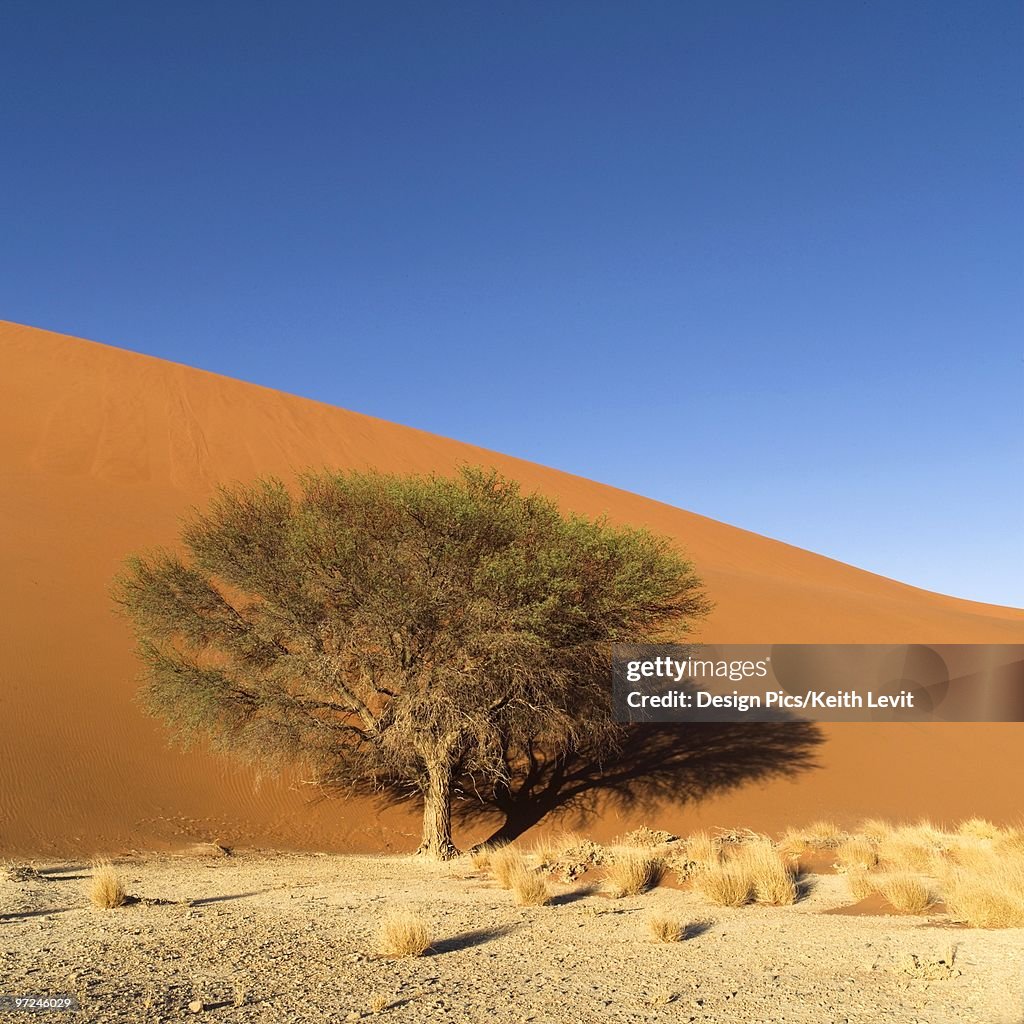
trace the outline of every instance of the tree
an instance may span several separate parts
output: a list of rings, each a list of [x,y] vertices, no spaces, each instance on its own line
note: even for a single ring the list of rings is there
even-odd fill
[[[610,712],[610,642],[677,639],[708,606],[694,568],[663,537],[559,512],[557,504],[489,471],[464,468],[456,478],[328,471],[302,475],[294,492],[275,479],[220,489],[207,510],[194,512],[182,529],[183,554],[163,549],[131,557],[115,584],[114,597],[133,623],[144,668],[143,701],[187,743],[199,737],[269,767],[302,764],[325,785],[416,788],[424,808],[421,854],[439,858],[455,856],[450,819],[456,790],[507,783],[511,761],[542,749],[553,756],[618,737]]]

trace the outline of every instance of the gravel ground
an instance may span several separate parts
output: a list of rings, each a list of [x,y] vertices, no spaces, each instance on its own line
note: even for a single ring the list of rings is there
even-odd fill
[[[1022,1024],[1024,1020],[1024,930],[964,930],[930,918],[822,915],[822,911],[850,903],[841,877],[811,876],[809,895],[793,907],[718,909],[687,890],[661,888],[641,896],[611,901],[592,884],[555,885],[552,906],[524,908],[464,861],[434,866],[404,858],[248,853],[231,856],[148,856],[117,862],[128,891],[143,901],[108,912],[92,908],[84,895],[90,868],[82,864],[36,865],[41,875],[0,881],[0,995],[72,994],[80,1001],[82,1012],[49,1013],[48,1020],[270,1022],[379,1020],[382,1024],[432,1021],[608,1024],[619,1021],[797,1024],[946,1024]],[[377,954],[376,934],[383,914],[408,906],[429,920],[435,945],[422,959],[391,960]],[[683,942],[653,943],[645,923],[652,913],[674,915],[689,925]],[[26,1021],[25,1012],[0,1012],[0,1020]]]

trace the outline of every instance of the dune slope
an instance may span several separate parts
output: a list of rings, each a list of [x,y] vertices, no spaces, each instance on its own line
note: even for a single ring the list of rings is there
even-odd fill
[[[275,780],[206,752],[172,750],[158,724],[143,715],[133,701],[137,671],[127,627],[113,615],[107,589],[127,552],[175,540],[180,515],[207,498],[217,482],[271,473],[286,477],[307,466],[374,467],[390,471],[449,471],[460,463],[492,465],[575,511],[643,525],[676,538],[696,562],[717,605],[701,636],[719,642],[1024,642],[1024,612],[931,594],[775,541],[587,480],[366,416],[104,345],[0,321],[0,440],[0,636],[4,652],[0,672],[0,852],[71,853],[149,847],[220,836],[239,843],[337,849],[411,848],[418,827],[413,810],[325,799],[300,779]],[[1011,781],[1024,773],[1024,748],[1017,725],[860,725],[822,729],[824,741],[810,753],[816,766],[789,777],[772,774],[748,749],[757,739],[731,734],[720,749],[739,766],[719,779],[703,769],[701,742],[676,792],[626,806],[595,797],[593,832],[611,835],[644,820],[677,829],[705,823],[769,828],[823,814],[956,817],[974,813],[1003,819],[1018,814]],[[687,799],[702,788],[708,791],[697,804]]]

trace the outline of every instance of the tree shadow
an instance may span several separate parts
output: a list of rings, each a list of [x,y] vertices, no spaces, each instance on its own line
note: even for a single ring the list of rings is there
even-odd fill
[[[496,787],[490,798],[459,802],[454,809],[463,822],[478,822],[500,811],[505,820],[487,842],[510,842],[554,811],[572,809],[582,814],[593,813],[600,805],[619,813],[652,810],[661,802],[694,803],[756,781],[791,776],[818,767],[813,755],[824,737],[815,723],[794,720],[786,722],[667,724],[638,724],[624,727],[622,741],[610,750],[588,750],[551,760],[535,754],[514,773],[511,785]]]

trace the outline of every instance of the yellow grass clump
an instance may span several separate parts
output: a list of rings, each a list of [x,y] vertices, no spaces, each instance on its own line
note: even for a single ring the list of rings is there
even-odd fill
[[[547,834],[537,840],[533,847],[532,852],[541,866],[554,866],[571,857],[585,846],[592,845],[578,832],[570,830],[561,830],[556,832]]]
[[[977,818],[971,818],[960,823],[957,830],[959,835],[972,838],[995,840],[1003,834],[1003,830],[987,819]]]
[[[688,838],[686,845],[686,854],[688,859],[695,864],[698,869],[704,869],[720,862],[720,847],[707,831],[699,831]]]
[[[894,829],[878,842],[878,860],[883,867],[899,872],[929,873],[933,871],[949,849],[954,845],[950,837],[938,830],[926,820],[916,825],[905,825]]]
[[[857,836],[877,845],[883,839],[891,834],[893,830],[892,824],[881,819],[873,818],[863,820],[856,832]]]
[[[400,910],[391,913],[382,921],[378,936],[379,951],[384,955],[391,957],[420,957],[430,948],[430,937],[427,923],[421,915],[411,910]]]
[[[490,858],[490,869],[497,883],[504,889],[511,889],[516,878],[527,871],[526,859],[520,850],[511,846],[504,846],[492,854]]]
[[[123,906],[127,901],[127,894],[122,882],[112,863],[106,859],[94,863],[92,876],[88,888],[88,897],[93,906],[102,909],[113,909]]]
[[[874,880],[870,878],[865,870],[858,868],[853,868],[846,873],[846,880],[852,897],[858,901],[865,899],[876,891]]]
[[[872,842],[862,836],[855,836],[843,841],[836,849],[836,862],[839,867],[848,872],[856,870],[867,871],[876,866],[878,862],[878,853]]]
[[[732,860],[712,865],[697,877],[697,884],[700,891],[708,900],[720,906],[737,907],[750,903],[754,895],[753,882],[745,865]]]
[[[915,876],[907,874],[895,874],[878,882],[878,890],[887,901],[897,910],[904,913],[920,914],[926,911],[934,902],[933,895],[927,884]]]
[[[1024,855],[1024,829],[1011,827],[1002,830],[1000,834],[993,842],[993,847],[1001,852]]]
[[[835,848],[846,838],[846,834],[836,822],[829,820],[819,820],[803,829],[801,835],[808,845],[820,848]]]
[[[788,829],[781,837],[777,845],[780,855],[792,861],[798,861],[800,857],[806,853],[810,844],[800,830]]]
[[[1024,927],[1024,857],[991,853],[988,858],[978,857],[969,868],[953,868],[945,876],[942,887],[943,897],[950,916],[971,926],[985,928]]]
[[[474,869],[481,871],[489,871],[491,867],[491,860],[498,848],[487,844],[483,844],[472,851],[470,855],[470,861]]]
[[[663,859],[641,848],[626,848],[616,852],[613,860],[606,870],[606,884],[613,895],[619,896],[638,895],[660,884],[665,874],[666,866]]]
[[[547,904],[551,897],[546,879],[540,874],[535,871],[526,869],[515,874],[511,881],[511,888],[517,904],[521,906],[542,906]]]
[[[684,929],[679,919],[663,915],[653,915],[647,919],[647,925],[654,941],[662,943],[675,943],[682,940],[684,933]]]
[[[758,903],[778,906],[795,904],[798,895],[794,877],[795,867],[781,856],[770,840],[762,839],[741,845],[732,858],[733,864],[747,875],[754,898]]]

